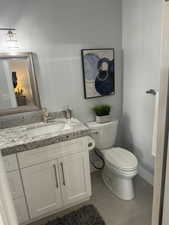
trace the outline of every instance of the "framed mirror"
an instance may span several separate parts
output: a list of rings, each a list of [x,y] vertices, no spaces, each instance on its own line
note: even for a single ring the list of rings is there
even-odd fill
[[[37,80],[35,71],[33,58],[33,54],[28,52],[23,53],[0,53],[0,115],[4,115],[16,113],[35,111],[40,110],[41,106],[40,105],[40,101],[37,83]]]

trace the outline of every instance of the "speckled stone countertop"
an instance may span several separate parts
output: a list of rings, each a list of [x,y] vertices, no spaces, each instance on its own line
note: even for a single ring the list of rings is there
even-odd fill
[[[36,148],[53,144],[69,140],[80,137],[85,136],[90,134],[90,129],[85,125],[76,119],[72,118],[68,123],[65,119],[61,118],[60,119],[56,119],[48,123],[45,123],[41,122],[27,125],[10,128],[2,129],[0,129],[0,151],[1,151],[3,156],[4,156],[20,152],[25,151],[31,150]]]

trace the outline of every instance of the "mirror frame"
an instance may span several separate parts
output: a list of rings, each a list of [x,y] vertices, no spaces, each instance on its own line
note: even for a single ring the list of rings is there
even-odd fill
[[[20,106],[13,108],[4,109],[0,110],[0,116],[4,116],[5,115],[21,113],[26,112],[40,111],[41,110],[41,106],[39,93],[38,89],[37,76],[35,72],[35,67],[33,59],[33,53],[31,52],[13,52],[9,53],[0,53],[0,59],[20,58],[22,59],[24,58],[28,59],[28,69],[30,77],[30,81],[32,90],[33,98],[35,105],[36,106]]]

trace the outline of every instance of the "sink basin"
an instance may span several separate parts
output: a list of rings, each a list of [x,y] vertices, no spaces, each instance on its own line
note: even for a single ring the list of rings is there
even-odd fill
[[[39,136],[52,133],[58,133],[58,132],[66,130],[71,129],[71,126],[68,124],[64,122],[59,122],[55,124],[52,124],[44,126],[34,128],[30,130],[27,130],[27,134],[30,136]]]

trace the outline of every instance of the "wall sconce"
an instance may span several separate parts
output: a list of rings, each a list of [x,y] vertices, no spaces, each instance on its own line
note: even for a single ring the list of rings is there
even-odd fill
[[[16,36],[16,31],[15,33],[16,29],[14,28],[0,28],[0,31],[7,31],[6,38],[8,48],[13,49],[19,48],[19,46]]]

